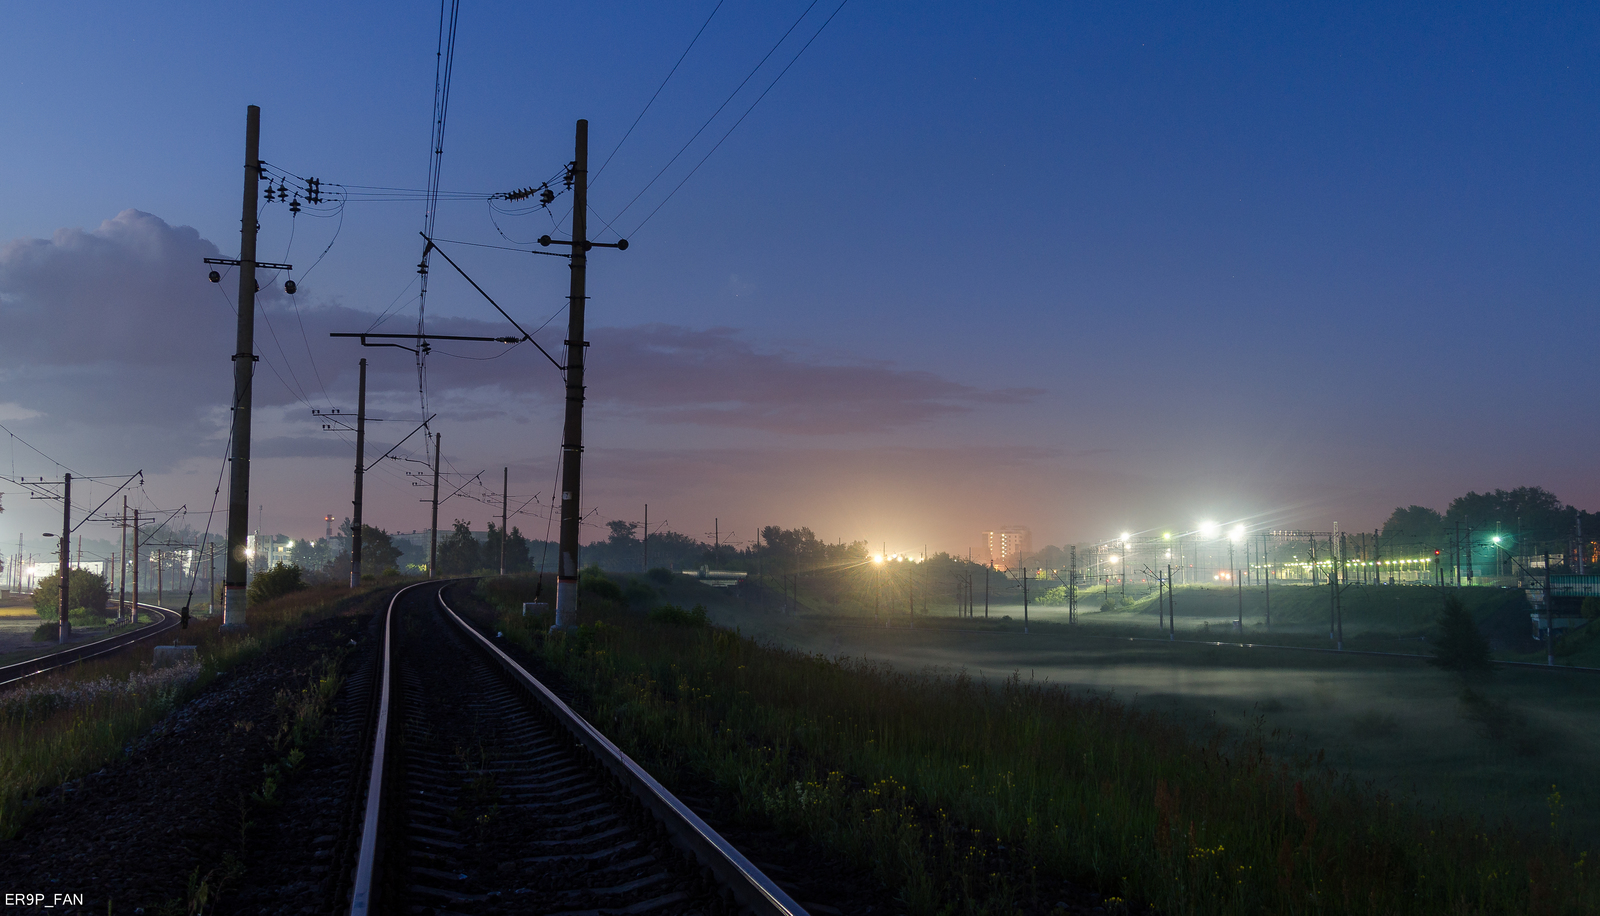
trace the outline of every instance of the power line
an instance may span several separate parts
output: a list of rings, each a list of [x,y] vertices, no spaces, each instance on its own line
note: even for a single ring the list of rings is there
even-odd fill
[[[590,180],[590,188],[595,183],[658,97],[710,23],[723,4],[724,0],[718,0],[717,4],[690,42],[639,114],[610,153],[600,168]]]
[[[648,183],[611,221],[616,221],[653,186],[712,122],[755,75],[820,0],[813,0],[789,28],[712,114]]]
[[[800,50],[740,117],[694,167],[629,235],[635,235],[682,187],[751,113],[797,61],[841,10],[848,0],[841,0],[840,4]]]

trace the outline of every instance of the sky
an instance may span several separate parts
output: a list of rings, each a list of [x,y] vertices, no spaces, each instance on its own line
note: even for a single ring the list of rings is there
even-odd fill
[[[568,5],[461,2],[434,230],[446,252],[547,349],[560,354],[568,270],[531,241],[569,230],[570,196],[541,211],[495,212],[488,195],[551,181],[572,157],[575,120],[590,122],[592,235],[631,244],[590,256],[584,505],[593,537],[616,517],[746,543],[762,525],[808,526],[825,540],[866,540],[894,552],[979,550],[984,529],[1026,524],[1038,546],[1218,523],[1370,531],[1398,505],[1444,506],[1465,491],[1538,484],[1586,510],[1600,506],[1591,372],[1600,241],[1600,9],[1591,4],[966,3],[797,0]],[[203,531],[225,463],[237,277],[211,285],[201,258],[237,256],[245,106],[262,107],[261,157],[274,169],[331,186],[421,189],[427,181],[441,11],[435,3],[41,4],[8,10],[0,53],[7,103],[0,118],[0,471],[10,477],[143,475],[133,501]],[[292,274],[260,273],[250,527],[303,538],[350,514],[354,437],[325,429],[313,410],[355,412],[357,360],[369,359],[369,461],[424,419],[413,354],[327,337],[332,331],[414,332],[425,203],[348,191],[343,209],[260,204],[260,259],[294,264]],[[439,514],[481,528],[497,513],[503,472],[520,529],[543,537],[559,445],[563,386],[558,371],[529,345],[440,344],[426,362],[425,391],[452,495]],[[417,435],[367,475],[365,519],[390,531],[426,528],[427,447]],[[432,333],[501,336],[516,329],[435,255],[425,313]],[[44,552],[60,510],[3,483],[0,546]],[[74,490],[80,510],[92,509],[116,483],[96,479]]]

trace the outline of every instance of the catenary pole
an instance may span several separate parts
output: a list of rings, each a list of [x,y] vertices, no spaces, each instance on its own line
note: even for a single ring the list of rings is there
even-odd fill
[[[502,509],[502,524],[500,541],[499,572],[502,577],[506,574],[506,548],[508,517],[508,499],[509,469],[507,465],[503,470]]]
[[[587,173],[588,121],[581,119],[576,122],[573,182],[572,236],[570,253],[569,324],[566,345],[566,393],[562,451],[561,517],[555,629],[565,629],[577,626],[579,544],[581,513],[582,408],[584,399],[585,327],[587,242]]]
[[[257,223],[256,212],[261,165],[259,158],[260,108],[252,104],[247,109],[247,115],[237,313],[236,349],[233,356],[234,382],[232,422],[232,449],[228,525],[228,553],[225,571],[224,627],[246,627],[246,600],[248,516],[251,427],[252,384],[254,363],[253,342],[254,301],[257,284],[255,273]]]
[[[361,561],[363,515],[364,450],[367,360],[363,357],[359,362],[358,405],[356,450],[351,550],[350,588],[359,588],[362,574]]]
[[[435,445],[435,451],[433,467],[432,506],[430,537],[429,569],[428,574],[430,578],[436,575],[438,518],[438,499],[442,434],[435,433],[434,437]]]

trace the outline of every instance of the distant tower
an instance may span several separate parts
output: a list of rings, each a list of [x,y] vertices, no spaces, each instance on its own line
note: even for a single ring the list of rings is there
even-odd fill
[[[329,514],[325,515],[326,531],[325,537],[331,539],[332,535],[332,522],[335,517]]]

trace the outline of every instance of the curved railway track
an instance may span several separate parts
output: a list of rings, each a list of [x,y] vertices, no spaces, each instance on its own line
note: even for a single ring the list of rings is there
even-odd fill
[[[137,609],[157,615],[161,619],[138,629],[74,646],[32,659],[0,667],[0,688],[93,658],[99,657],[170,632],[179,626],[180,614],[158,606],[140,603]]]
[[[566,916],[617,914],[747,913],[804,916],[805,911],[687,807],[529,673],[451,609],[441,582],[408,586],[393,597],[381,623],[374,689],[368,695],[370,739],[358,843],[345,844],[354,875],[349,898],[351,916],[378,913],[536,913]]]

